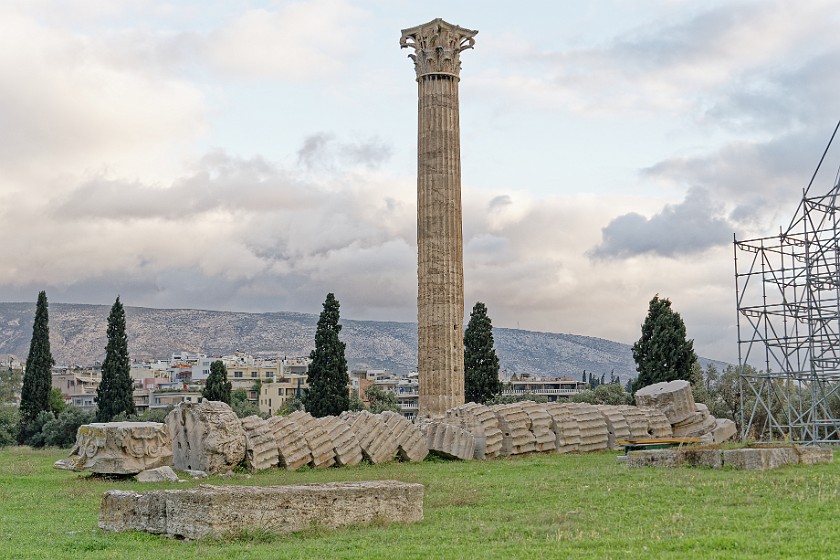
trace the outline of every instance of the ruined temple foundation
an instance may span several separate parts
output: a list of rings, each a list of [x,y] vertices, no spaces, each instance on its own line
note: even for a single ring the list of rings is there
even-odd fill
[[[448,409],[464,404],[464,366],[463,353],[464,287],[460,163],[460,140],[458,87],[460,68],[460,52],[473,47],[476,32],[450,24],[439,18],[425,24],[402,31],[400,46],[415,49],[409,57],[414,61],[418,86],[418,169],[417,190],[418,221],[417,228],[418,258],[418,331],[419,417],[442,417]]]

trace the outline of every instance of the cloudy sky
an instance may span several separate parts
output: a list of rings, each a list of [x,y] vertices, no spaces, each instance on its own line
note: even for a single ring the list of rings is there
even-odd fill
[[[336,292],[345,318],[416,321],[416,87],[412,62],[398,44],[400,30],[438,17],[478,31],[475,50],[462,55],[461,106],[466,302],[485,301],[496,326],[579,334],[633,342],[654,293],[672,299],[701,355],[736,361],[732,239],[771,235],[789,222],[840,115],[840,6],[837,1],[703,1],[663,0],[511,3],[490,1],[316,0],[311,1],[3,0],[0,14],[0,301],[34,301],[42,288],[54,302],[111,304],[117,294],[131,306],[252,311],[319,311],[327,291]],[[833,149],[811,192],[824,192],[832,186],[840,157]]]

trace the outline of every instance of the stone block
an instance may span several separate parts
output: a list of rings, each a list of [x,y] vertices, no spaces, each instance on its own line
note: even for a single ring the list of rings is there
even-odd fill
[[[810,446],[795,446],[794,449],[798,456],[800,464],[809,465],[824,463],[831,463],[833,460],[833,453],[832,449],[828,447]]]
[[[556,453],[564,453],[577,451],[580,443],[580,426],[571,409],[566,403],[546,403],[546,411],[552,419],[552,430],[555,434],[556,439],[555,444]]]
[[[723,461],[724,465],[737,469],[752,470],[767,470],[791,464],[795,464],[799,462],[799,457],[794,449],[790,446],[782,447],[742,448],[743,449],[727,450],[723,450]]]
[[[429,452],[449,458],[464,460],[470,460],[474,458],[475,440],[471,433],[458,426],[438,421],[428,421],[420,424],[421,432],[426,436]]]
[[[314,468],[324,468],[332,466],[336,464],[334,447],[329,435],[314,417],[309,413],[302,411],[296,411],[289,415],[289,419],[296,424],[298,428],[303,434],[305,438],[312,455],[312,459],[309,464]]]
[[[500,452],[500,456],[514,455],[532,452],[536,450],[536,439],[534,435],[528,428],[529,418],[522,408],[521,402],[503,405],[495,405],[490,408],[496,416],[499,427],[502,432],[502,444]]]
[[[727,419],[715,419],[715,424],[711,431],[702,436],[703,442],[709,444],[720,444],[734,439],[737,435],[737,428],[734,421]]]
[[[171,467],[166,466],[156,468],[143,471],[137,474],[134,478],[139,482],[175,482],[179,480],[177,475]]]
[[[475,459],[489,459],[498,456],[501,451],[503,436],[496,417],[492,410],[487,406],[472,402],[447,410],[445,422],[458,425],[472,434],[476,440]]]
[[[649,424],[648,415],[637,407],[626,405],[621,406],[616,406],[617,410],[623,414],[629,430],[629,437],[631,440],[640,439],[646,439],[650,438],[649,429]]]
[[[672,426],[674,437],[701,437],[713,431],[716,425],[716,421],[715,417],[709,415],[704,418],[701,413],[695,413],[692,417],[693,421],[689,423],[688,421],[678,424]]]
[[[219,537],[244,531],[258,529],[280,534],[285,534],[316,526],[332,528],[381,520],[386,522],[413,523],[423,519],[423,485],[386,480],[380,481],[255,487],[249,486],[222,486],[202,485],[196,488],[181,490],[161,490],[142,493],[118,490],[106,492],[100,503],[99,528],[110,531],[141,531],[177,538],[198,539],[210,536]]]
[[[358,412],[344,412],[340,416],[351,428],[356,435],[364,457],[372,464],[383,464],[395,460],[398,449],[398,444],[392,435],[391,430],[377,415],[371,414],[368,410]]]
[[[215,401],[204,401],[200,403],[179,403],[166,417],[165,421],[171,437],[174,467],[178,470],[202,470],[210,474],[229,471],[244,460],[246,448],[245,433],[237,416],[226,403]]]
[[[170,433],[165,424],[152,422],[111,422],[109,423],[96,423],[80,426],[77,431],[76,441],[67,458],[58,461],[54,464],[55,468],[78,471],[87,471],[105,474],[135,474],[148,469],[172,465],[173,461]]]
[[[643,388],[635,393],[635,401],[638,406],[658,408],[667,417],[670,424],[677,424],[696,412],[696,408],[689,382],[684,380],[657,383]]]
[[[588,452],[608,449],[609,439],[609,431],[603,414],[592,405],[585,403],[571,403],[567,405],[574,415],[578,423],[580,432],[580,441],[577,449],[582,452]]]
[[[649,467],[675,467],[685,465],[685,456],[676,449],[658,449],[656,450],[635,450],[627,453],[627,458],[625,463],[628,468]]]
[[[267,421],[272,430],[278,450],[278,464],[287,470],[295,470],[312,462],[312,454],[303,432],[298,427],[288,416],[283,417],[275,416]]]
[[[254,415],[241,420],[241,424],[244,431],[246,444],[245,463],[248,468],[253,471],[264,470],[278,465],[279,461],[277,443],[272,429],[267,421]]]
[[[636,407],[647,416],[648,424],[648,437],[653,438],[669,438],[673,437],[673,431],[670,423],[665,415],[658,409],[651,407]]]
[[[397,446],[397,455],[400,460],[406,462],[418,462],[424,460],[429,453],[427,439],[420,429],[401,414],[390,411],[384,411],[378,415],[381,421],[389,428]]]
[[[595,408],[603,415],[608,431],[608,448],[611,450],[617,450],[623,448],[617,443],[620,441],[626,441],[630,439],[630,429],[622,411],[617,406],[605,405],[596,405]]]
[[[722,450],[718,449],[710,449],[701,445],[682,448],[680,452],[684,455],[686,464],[693,466],[703,466],[711,468],[721,468],[723,464]]]
[[[546,410],[545,405],[530,401],[525,401],[521,404],[523,410],[528,417],[528,428],[534,436],[535,442],[535,450],[538,452],[546,452],[556,450],[556,435],[552,429],[552,419]]]
[[[337,466],[351,466],[359,464],[362,460],[363,456],[359,442],[355,434],[352,430],[344,421],[337,417],[332,416],[328,416],[317,420],[328,434],[329,438],[332,443]]]

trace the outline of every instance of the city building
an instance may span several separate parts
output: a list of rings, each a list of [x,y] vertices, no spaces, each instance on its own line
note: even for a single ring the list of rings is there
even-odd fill
[[[521,379],[511,380],[505,387],[502,393],[503,396],[519,396],[529,394],[545,397],[550,402],[561,400],[567,400],[571,397],[578,394],[586,389],[587,385],[581,381],[568,378],[547,378],[531,377],[527,375],[523,375]]]

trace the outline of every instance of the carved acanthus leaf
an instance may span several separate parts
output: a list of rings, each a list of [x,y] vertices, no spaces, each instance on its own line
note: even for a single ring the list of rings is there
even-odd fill
[[[460,53],[465,50],[473,48],[475,42],[474,38],[478,31],[466,29],[446,22],[439,17],[425,24],[411,28],[403,30],[400,42],[401,48],[413,48],[415,52],[408,57],[414,61],[417,77],[432,74],[443,74],[458,77],[460,72]]]

